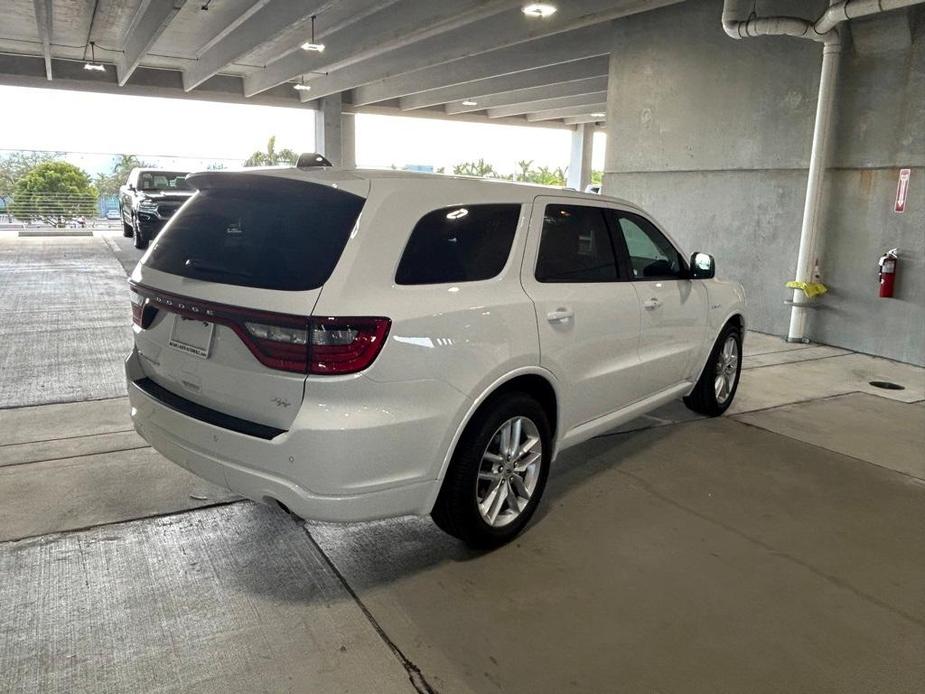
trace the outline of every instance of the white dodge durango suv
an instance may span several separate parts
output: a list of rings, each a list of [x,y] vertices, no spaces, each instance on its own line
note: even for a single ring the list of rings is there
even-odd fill
[[[713,257],[699,252],[688,258],[644,211],[629,203],[598,195],[509,183],[398,172],[295,167],[244,172],[207,172],[188,176],[195,193],[157,237],[130,277],[135,345],[125,364],[134,427],[157,451],[193,473],[257,501],[277,504],[304,518],[337,522],[429,513],[441,528],[475,546],[493,546],[509,540],[522,530],[535,510],[557,453],[679,397],[694,411],[717,416],[729,406],[737,388],[744,327],[744,295],[740,285],[714,279]]]

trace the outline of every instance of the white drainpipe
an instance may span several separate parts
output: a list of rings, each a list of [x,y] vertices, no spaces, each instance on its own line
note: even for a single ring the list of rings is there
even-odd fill
[[[815,40],[824,43],[821,74],[799,249],[795,279],[800,282],[812,281],[818,243],[823,177],[827,160],[827,150],[841,45],[838,25],[846,20],[918,4],[925,0],[830,0],[830,6],[816,22],[790,17],[749,17],[754,4],[749,0],[725,0],[722,21],[724,29],[729,36],[736,39],[758,36],[785,35]],[[804,296],[801,290],[794,290],[788,338],[791,342],[804,342],[807,313]]]

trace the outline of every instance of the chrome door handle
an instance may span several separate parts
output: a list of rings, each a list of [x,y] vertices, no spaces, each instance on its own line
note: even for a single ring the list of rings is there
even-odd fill
[[[574,314],[573,310],[565,308],[560,308],[558,309],[547,313],[547,320],[550,322],[561,322],[573,318]]]
[[[662,301],[655,297],[653,297],[643,302],[643,307],[648,310],[653,310],[658,308],[662,305]]]

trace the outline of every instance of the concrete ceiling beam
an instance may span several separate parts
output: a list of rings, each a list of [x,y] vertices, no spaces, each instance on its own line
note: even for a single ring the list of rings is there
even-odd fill
[[[438,87],[400,98],[400,109],[405,110],[428,108],[469,99],[483,99],[489,96],[501,96],[510,91],[533,89],[543,89],[550,86],[602,76],[606,79],[608,72],[608,58],[604,56],[582,59],[525,71],[482,79],[445,87]]]
[[[53,9],[52,0],[34,0],[34,11],[38,33],[42,46],[46,77],[47,80],[52,80],[52,65],[51,40],[53,29]]]
[[[469,98],[446,104],[445,110],[448,115],[453,115],[480,110],[503,108],[545,100],[592,94],[596,92],[606,92],[607,86],[607,75],[557,84],[549,84],[540,86],[514,90],[501,94],[496,94],[475,98]],[[466,105],[466,102],[476,102],[473,104]]]
[[[491,118],[501,118],[521,115],[556,109],[587,105],[605,102],[607,95],[606,90],[592,93],[546,99],[487,109],[487,115]]]
[[[518,3],[513,0],[455,0],[450,3],[418,2],[397,3],[393,2],[350,27],[323,35],[325,46],[324,52],[295,51],[262,69],[245,76],[245,95],[250,96],[300,76],[326,72],[347,68],[355,64],[462,27],[470,23],[509,9]],[[323,14],[316,21],[316,29],[324,27],[327,20]],[[335,93],[343,90],[334,90],[320,96]]]
[[[498,46],[520,48],[526,52],[533,43],[559,34],[572,33],[587,27],[606,29],[612,35],[612,30],[606,23],[610,20],[630,14],[677,2],[678,0],[572,0],[548,18],[542,19],[527,16],[517,7],[452,31],[416,42],[404,48],[391,51],[374,60],[365,61],[312,80],[312,92],[302,96],[307,100],[347,90],[419,70],[423,67],[440,65],[490,52],[495,52]],[[500,64],[496,75],[515,70],[504,70]],[[558,60],[539,64],[552,64]]]
[[[140,5],[127,34],[122,55],[117,60],[116,67],[119,86],[124,86],[148,51],[186,2],[186,0],[148,0]]]
[[[606,103],[602,101],[598,103],[579,106],[567,107],[540,111],[527,114],[527,121],[534,122],[562,119],[570,117],[589,116],[593,113],[599,112],[603,113],[606,112]]]
[[[303,0],[272,0],[268,2],[258,3],[246,18],[221,33],[219,39],[210,41],[206,48],[199,53],[197,62],[183,72],[184,91],[190,91],[253,50],[256,45],[269,42],[291,26],[308,20],[324,6],[324,0],[316,0],[307,3]]]
[[[376,82],[353,89],[351,93],[351,102],[360,105],[366,105],[431,89],[526,71],[581,59],[608,55],[611,51],[613,39],[611,26],[603,24],[503,48]]]

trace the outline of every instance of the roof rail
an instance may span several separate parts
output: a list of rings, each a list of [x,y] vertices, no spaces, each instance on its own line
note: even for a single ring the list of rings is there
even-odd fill
[[[323,167],[333,167],[333,164],[329,160],[319,153],[311,152],[313,153],[302,153],[299,157],[296,165],[298,169],[303,169]]]

